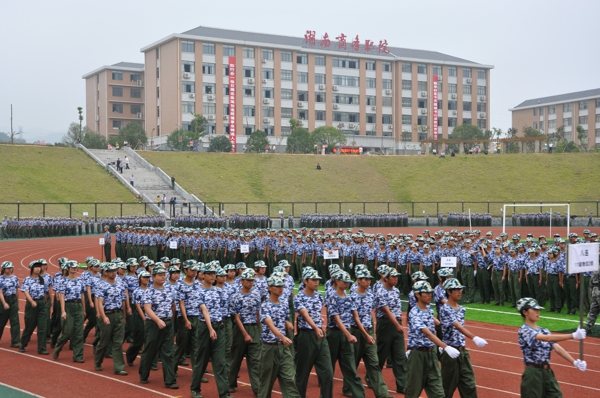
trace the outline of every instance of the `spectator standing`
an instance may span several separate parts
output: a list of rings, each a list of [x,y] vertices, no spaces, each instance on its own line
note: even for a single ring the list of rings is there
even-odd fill
[[[129,164],[129,160],[126,155],[124,159],[125,167],[126,169],[130,169]]]
[[[130,178],[130,184],[133,188],[134,184],[134,175],[132,174]]]

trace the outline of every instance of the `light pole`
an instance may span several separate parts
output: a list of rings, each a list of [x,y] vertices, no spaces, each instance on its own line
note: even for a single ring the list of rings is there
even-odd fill
[[[79,141],[82,141],[83,137],[82,130],[82,120],[83,122],[82,109],[83,109],[82,107],[78,107],[77,109],[79,114],[79,122],[80,126],[79,137]]]
[[[153,128],[151,132],[151,150],[153,146],[153,133],[155,130],[155,128]]]

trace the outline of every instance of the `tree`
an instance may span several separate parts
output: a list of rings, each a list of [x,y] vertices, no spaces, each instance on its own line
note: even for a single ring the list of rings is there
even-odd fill
[[[102,135],[94,131],[88,130],[86,126],[83,131],[87,130],[82,141],[82,145],[89,149],[107,149],[107,142],[106,138]]]
[[[533,128],[528,126],[523,126],[523,131],[524,137],[533,137],[544,136],[544,134],[537,130]],[[536,143],[536,141],[528,141],[527,143],[526,141],[527,150],[530,151],[534,151]]]
[[[557,143],[564,140],[565,138],[565,129],[564,125],[562,125],[557,128],[554,133],[552,133],[548,134],[549,140],[555,143]]]
[[[484,133],[481,128],[477,126],[469,124],[465,124],[455,127],[451,134],[451,139],[464,140],[481,140],[482,142],[485,140]],[[469,143],[465,143],[463,145],[466,153],[473,145]]]
[[[189,143],[189,142],[186,138],[186,131],[182,129],[177,129],[172,132],[169,135],[167,139],[167,144],[169,147],[177,149],[182,150],[183,146],[185,142]]]
[[[83,143],[86,135],[94,132],[86,126],[80,127],[80,123],[72,122],[69,126],[67,133],[63,136],[62,141],[63,144],[73,147],[78,143]]]
[[[588,140],[587,131],[580,125],[579,124],[576,128],[578,141],[579,141],[579,146],[580,150],[587,151],[587,146]]]
[[[293,133],[295,129],[299,126],[299,120],[292,118],[289,121],[289,122],[291,133]]]
[[[313,151],[314,145],[311,135],[306,129],[302,128],[295,128],[290,135],[287,140],[286,153],[310,153]]]
[[[268,142],[267,136],[265,132],[260,130],[255,130],[251,135],[246,144],[247,152],[252,153],[250,152],[261,153],[265,151],[265,147],[269,145],[269,140]]]
[[[331,150],[337,146],[345,144],[347,140],[345,134],[339,130],[331,126],[322,126],[315,129],[311,134],[312,140],[314,144],[321,145],[326,145],[329,150]]]
[[[198,140],[207,134],[205,131],[207,120],[203,115],[199,114],[194,114],[194,118],[190,123],[191,128],[186,135],[187,141],[194,140]]]
[[[109,138],[109,142],[112,146],[118,144],[123,147],[125,140],[133,149],[140,142],[145,145],[148,141],[147,136],[145,131],[142,127],[140,123],[134,122],[128,122],[124,127],[119,130],[118,136]]]
[[[230,141],[227,136],[223,135],[218,135],[220,136],[216,136],[209,140],[209,145],[208,152],[231,152],[232,148],[232,145]]]

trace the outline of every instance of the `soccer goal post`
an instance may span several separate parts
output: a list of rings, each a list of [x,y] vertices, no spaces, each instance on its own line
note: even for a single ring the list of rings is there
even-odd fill
[[[567,211],[566,221],[567,237],[570,232],[570,204],[565,203],[561,204],[533,204],[504,204],[502,211],[502,232],[505,233],[506,231],[506,220],[507,216],[506,212],[507,208],[512,207],[514,212],[515,207],[530,207],[545,208],[549,209],[550,214],[549,233],[549,239],[552,235],[553,209],[566,207]]]

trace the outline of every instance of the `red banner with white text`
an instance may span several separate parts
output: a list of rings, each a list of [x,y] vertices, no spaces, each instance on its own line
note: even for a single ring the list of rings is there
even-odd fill
[[[232,145],[232,152],[236,153],[236,125],[235,121],[236,111],[236,58],[230,56],[228,61],[229,75],[229,139]]]

